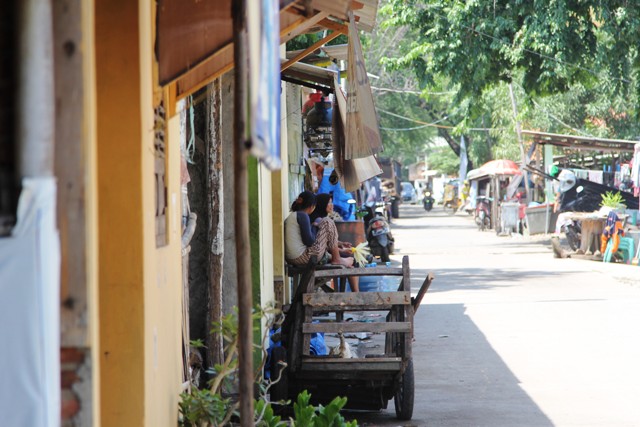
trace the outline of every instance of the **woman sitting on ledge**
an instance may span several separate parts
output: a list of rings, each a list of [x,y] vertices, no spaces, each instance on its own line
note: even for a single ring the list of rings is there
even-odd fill
[[[315,209],[310,216],[312,222],[312,226],[315,224],[319,224],[323,221],[329,220],[335,224],[333,217],[334,216],[333,199],[331,194],[322,193],[316,195],[316,205]],[[352,258],[352,243],[337,241],[337,245],[341,256],[347,258]],[[349,276],[348,278],[352,292],[359,292],[359,276]]]
[[[330,261],[331,264],[349,267],[353,266],[354,258],[342,258],[338,244],[338,233],[334,222],[327,218],[320,219],[313,227],[309,216],[316,208],[316,198],[314,194],[308,191],[303,191],[293,203],[291,207],[291,212],[284,222],[285,234],[285,257],[288,262],[295,265],[307,265],[313,255],[321,262]]]

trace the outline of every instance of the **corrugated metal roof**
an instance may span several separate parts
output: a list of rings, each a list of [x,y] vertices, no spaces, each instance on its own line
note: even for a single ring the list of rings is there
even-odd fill
[[[526,130],[522,130],[522,135],[530,137],[535,142],[539,144],[547,144],[579,150],[590,151],[629,152],[634,152],[634,146],[638,141],[614,139],[610,139],[549,133]]]

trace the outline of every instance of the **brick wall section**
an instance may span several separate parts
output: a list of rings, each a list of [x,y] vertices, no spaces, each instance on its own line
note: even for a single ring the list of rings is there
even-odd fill
[[[78,371],[85,363],[86,352],[83,348],[69,347],[63,347],[61,350],[61,385],[62,391],[61,395],[62,405],[61,409],[62,427],[70,427],[78,425],[73,419],[80,412],[81,406],[81,397],[79,397],[72,387],[82,381]],[[90,396],[83,396],[83,398],[90,399]]]

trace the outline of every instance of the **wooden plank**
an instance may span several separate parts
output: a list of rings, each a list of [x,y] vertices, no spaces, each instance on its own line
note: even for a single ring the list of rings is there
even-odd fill
[[[283,44],[300,35],[329,16],[329,12],[320,12],[308,19],[300,18],[296,20],[285,28],[281,29],[280,34],[280,43]]]
[[[303,358],[303,363],[308,365],[319,364],[331,364],[335,365],[340,364],[344,364],[349,365],[361,363],[364,364],[373,364],[377,362],[385,363],[396,362],[400,362],[403,360],[399,357],[386,357],[364,358],[345,358],[322,356],[312,356]]]
[[[365,359],[361,358],[355,359],[333,359],[329,358],[317,359],[303,359],[300,372],[317,372],[325,371],[323,376],[335,373],[347,373],[354,377],[361,379],[364,372],[382,373],[383,372],[399,372],[402,367],[402,359],[398,357],[393,358],[385,358]]]
[[[61,253],[60,266],[60,333],[61,345],[67,347],[86,347],[90,341],[90,329],[87,325],[89,314],[89,290],[91,281],[89,267],[94,250],[88,242],[94,240],[94,236],[90,236],[88,219],[96,207],[94,197],[90,196],[91,186],[90,170],[95,167],[92,155],[90,128],[95,124],[91,113],[96,109],[88,105],[85,90],[91,86],[90,78],[82,72],[84,65],[90,62],[90,54],[84,47],[91,44],[92,37],[83,33],[82,22],[82,3],[78,0],[66,2],[52,2],[53,12],[53,41],[54,87],[56,98],[54,172],[57,179],[57,192],[56,211]]]
[[[414,334],[413,316],[414,312],[412,306],[397,309],[402,313],[399,320],[404,320],[411,325],[411,333],[404,335],[404,341],[402,346],[401,355],[404,361],[411,358],[412,352],[411,347]],[[402,281],[401,290],[411,291],[411,284],[409,260],[409,256],[404,256],[402,262],[403,277]]]
[[[317,333],[321,332],[328,333],[341,333],[360,332],[383,333],[387,332],[406,333],[411,332],[411,324],[408,322],[374,322],[370,323],[360,322],[344,322],[340,323],[336,322],[330,323],[304,323],[302,329],[304,334]]]
[[[329,19],[324,19],[317,23],[321,26],[334,31],[339,31],[344,34],[348,34],[348,26],[339,23],[331,20]]]
[[[399,268],[385,267],[373,267],[369,268],[352,268],[336,270],[326,270],[316,271],[316,278],[329,278],[351,276],[401,276],[404,274],[403,269]]]
[[[328,306],[356,306],[354,307],[368,306],[373,309],[377,309],[382,305],[406,305],[411,303],[410,292],[364,292],[362,293],[339,293],[325,294],[317,293],[305,294],[303,297],[303,304],[314,307],[325,308]]]
[[[428,273],[428,274],[423,283],[418,293],[415,298],[412,298],[412,302],[414,313],[416,312],[419,307],[424,296],[428,290],[434,278],[433,273]]]
[[[295,63],[306,57],[317,49],[325,45],[325,44],[344,33],[340,31],[334,31],[329,35],[320,40],[309,47],[302,52],[298,54],[293,58],[286,62],[281,66],[281,71],[284,71]]]
[[[176,96],[178,100],[185,97],[203,87],[234,67],[233,44],[230,43],[222,47],[209,57],[191,68],[175,80],[176,86]]]

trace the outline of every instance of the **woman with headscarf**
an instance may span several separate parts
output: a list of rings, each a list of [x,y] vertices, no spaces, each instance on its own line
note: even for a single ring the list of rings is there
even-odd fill
[[[308,191],[303,191],[293,203],[291,207],[291,212],[285,220],[284,226],[285,230],[285,257],[288,262],[295,265],[307,265],[313,255],[320,261],[324,259],[332,264],[341,265],[348,267],[353,266],[353,258],[341,258],[338,242],[338,233],[334,222],[327,218],[317,221],[313,227],[309,216],[316,208],[316,198],[314,194]],[[328,251],[330,255],[330,260],[326,260],[325,256]]]

